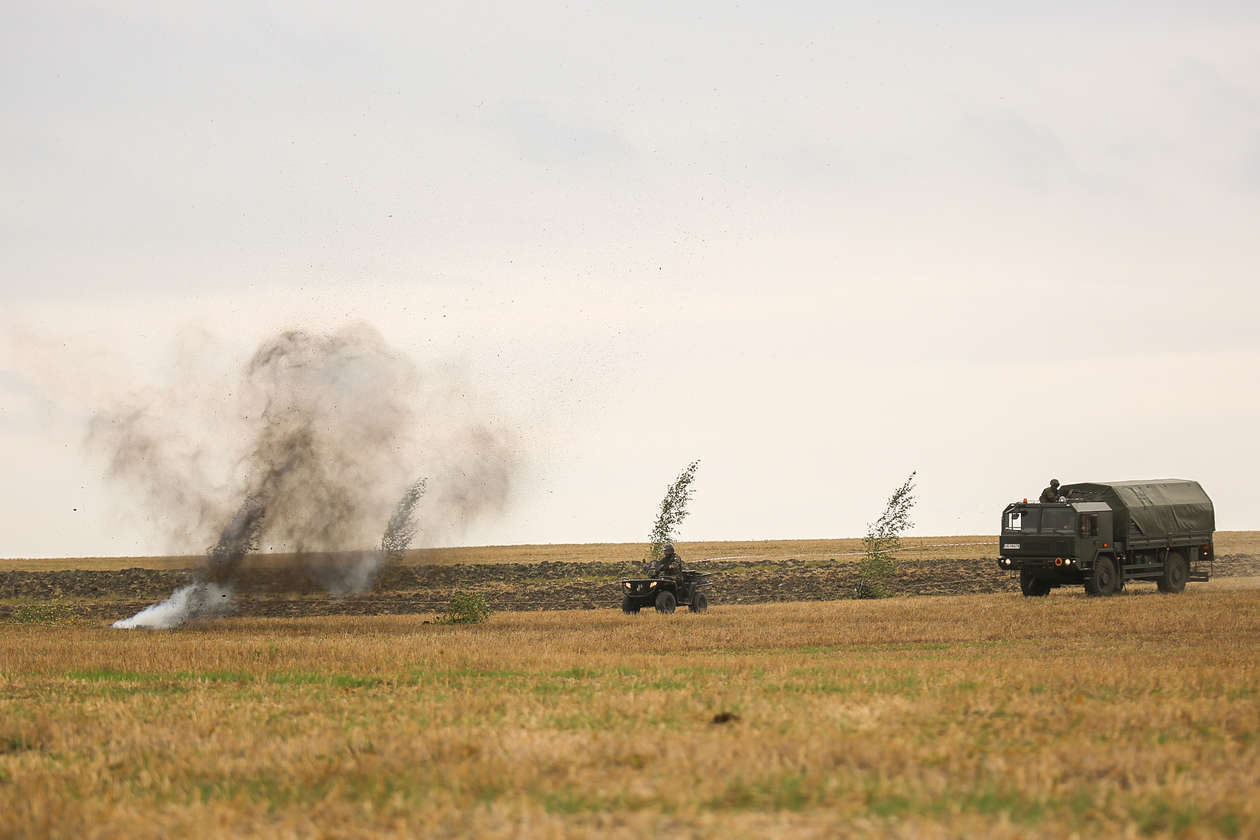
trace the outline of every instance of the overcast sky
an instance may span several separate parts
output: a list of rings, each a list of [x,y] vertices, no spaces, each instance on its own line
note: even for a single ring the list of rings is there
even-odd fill
[[[113,391],[169,381],[172,357],[192,336],[227,371],[278,328],[334,329],[365,320],[425,370],[459,368],[497,422],[515,429],[523,463],[509,511],[434,540],[469,544],[643,540],[666,484],[690,459],[702,459],[685,539],[856,537],[911,469],[920,475],[916,534],[994,533],[1004,503],[1038,493],[1046,482],[1173,477],[1198,478],[1215,501],[1221,529],[1260,529],[1257,435],[1260,428],[1260,7],[1253,3],[717,3],[551,4],[10,2],[0,12],[0,455],[0,556],[123,554],[174,551],[83,447],[86,420]]]

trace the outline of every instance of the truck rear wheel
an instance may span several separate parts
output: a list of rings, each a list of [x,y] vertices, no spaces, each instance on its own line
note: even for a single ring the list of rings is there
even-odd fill
[[[1040,580],[1028,570],[1021,570],[1020,577],[1020,587],[1022,592],[1025,597],[1042,597],[1048,595],[1051,590],[1051,585],[1048,581]]]
[[[658,612],[667,614],[671,614],[675,611],[676,605],[676,599],[672,592],[662,591],[658,595],[655,601],[655,607]]]
[[[707,596],[702,592],[696,592],[693,597],[689,608],[692,612],[699,613],[704,612],[708,609]]]
[[[1177,552],[1170,552],[1165,561],[1163,574],[1157,580],[1157,586],[1160,592],[1175,594],[1184,590],[1188,576],[1188,566],[1183,556]]]
[[[1086,578],[1084,586],[1087,595],[1096,596],[1109,596],[1115,593],[1117,589],[1118,576],[1114,562],[1110,557],[1100,556],[1095,561],[1094,568]]]

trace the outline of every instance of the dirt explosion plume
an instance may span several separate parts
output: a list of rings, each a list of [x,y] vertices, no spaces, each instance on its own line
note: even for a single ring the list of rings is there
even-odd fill
[[[189,403],[183,383],[128,399],[92,418],[87,441],[108,456],[108,477],[132,489],[176,542],[216,529],[217,535],[192,583],[115,627],[174,627],[196,618],[230,613],[249,555],[260,547],[294,555],[331,595],[357,593],[370,587],[385,564],[400,557],[416,535],[421,504],[428,534],[459,528],[478,515],[502,508],[510,488],[515,459],[507,436],[475,410],[463,385],[448,374],[424,376],[411,361],[390,348],[372,328],[361,325],[330,334],[288,331],[267,340],[254,353],[231,392],[230,411],[217,414],[205,426],[209,441],[192,441],[179,415],[165,416],[163,406]],[[235,469],[225,487],[206,479],[210,448],[235,443]]]

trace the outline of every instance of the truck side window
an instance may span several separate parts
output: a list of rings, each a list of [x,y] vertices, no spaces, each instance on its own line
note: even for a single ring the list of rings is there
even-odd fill
[[[1018,512],[1011,512],[1008,516],[1008,530],[1017,531],[1021,530],[1022,518],[1022,514]]]
[[[1085,514],[1080,515],[1080,534],[1083,536],[1098,536],[1098,519],[1097,515]]]

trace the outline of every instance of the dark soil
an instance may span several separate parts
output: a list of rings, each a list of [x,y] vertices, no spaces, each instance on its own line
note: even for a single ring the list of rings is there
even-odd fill
[[[621,564],[544,562],[536,564],[399,565],[385,571],[370,591],[358,595],[328,596],[319,585],[319,569],[307,566],[247,570],[235,586],[239,614],[254,616],[293,616],[439,613],[457,592],[479,592],[494,610],[614,609],[620,607],[619,579],[641,575],[638,566]],[[59,602],[75,615],[99,620],[127,617],[193,580],[192,571],[167,571],[136,568],[113,571],[0,572],[0,620],[8,617],[18,605],[36,602]],[[838,561],[743,561],[706,563],[704,570],[714,572],[711,604],[852,599],[857,582],[856,564]],[[895,595],[936,595],[1019,591],[1016,576],[997,570],[995,558],[940,558],[902,563],[888,589]],[[1260,558],[1253,555],[1227,555],[1216,559],[1215,577],[1260,575]]]

